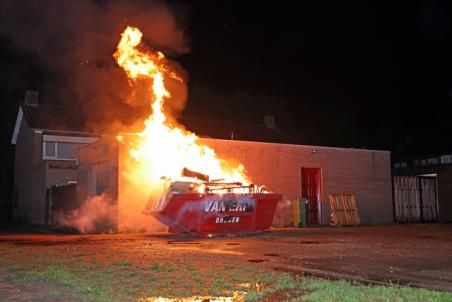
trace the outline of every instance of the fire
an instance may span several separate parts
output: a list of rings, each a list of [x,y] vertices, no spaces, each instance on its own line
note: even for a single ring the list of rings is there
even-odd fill
[[[131,85],[138,79],[142,78],[151,80],[150,90],[152,97],[150,101],[152,112],[145,122],[144,130],[138,134],[139,139],[132,144],[130,153],[137,163],[133,174],[151,186],[164,183],[162,179],[177,179],[182,177],[182,172],[184,168],[207,175],[212,179],[223,179],[227,181],[242,182],[245,186],[249,183],[242,165],[235,166],[220,158],[216,155],[213,149],[201,144],[195,134],[185,130],[181,126],[170,123],[163,109],[163,104],[171,95],[165,86],[165,80],[171,78],[179,81],[183,81],[170,66],[168,60],[163,53],[144,48],[141,44],[142,34],[138,28],[128,26],[124,31],[114,56],[118,64],[125,70]]]

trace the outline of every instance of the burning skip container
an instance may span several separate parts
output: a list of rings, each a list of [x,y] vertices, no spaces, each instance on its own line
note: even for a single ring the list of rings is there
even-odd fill
[[[277,203],[283,197],[264,186],[248,185],[244,186],[240,183],[217,180],[209,180],[208,176],[188,170],[184,170],[184,177],[177,181],[170,181],[158,192],[132,184],[128,178],[125,165],[131,164],[127,139],[133,139],[133,135],[126,135],[120,142],[115,138],[107,138],[80,149],[78,154],[79,168],[77,195],[81,204],[95,198],[102,201],[110,212],[107,216],[110,222],[102,224],[119,231],[134,231],[145,230],[150,231],[163,230],[163,225],[167,226],[170,232],[181,232],[201,234],[248,233],[262,231],[267,229],[271,226]],[[149,196],[154,196],[153,203],[149,201]]]
[[[243,186],[239,183],[226,183],[219,181],[194,181],[190,179],[186,181],[180,181],[172,182],[162,195],[159,203],[153,209],[148,209],[148,213],[167,226],[170,232],[182,232],[196,234],[210,234],[249,233],[262,231],[268,229],[271,225],[277,202],[281,199],[281,195],[272,193],[264,186],[258,187],[254,185]],[[200,188],[203,193],[198,193]]]

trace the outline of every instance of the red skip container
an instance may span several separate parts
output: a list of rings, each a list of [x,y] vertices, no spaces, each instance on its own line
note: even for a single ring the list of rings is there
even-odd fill
[[[148,213],[170,228],[169,231],[173,233],[182,233],[199,234],[204,236],[209,235],[248,233],[262,232],[271,226],[277,203],[282,197],[280,194],[256,193],[249,194],[237,193],[211,194],[208,193],[204,194],[174,194],[161,211]]]

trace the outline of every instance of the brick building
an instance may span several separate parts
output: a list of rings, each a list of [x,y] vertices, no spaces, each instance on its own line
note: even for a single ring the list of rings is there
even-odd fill
[[[318,181],[319,188],[318,209],[321,214],[318,223],[324,223],[328,221],[330,210],[328,202],[328,195],[332,193],[349,192],[355,193],[361,218],[364,223],[373,223],[378,222],[385,223],[392,222],[393,213],[392,207],[390,157],[390,152],[369,150],[285,144],[222,140],[205,140],[204,142],[216,150],[218,154],[239,159],[245,166],[249,175],[254,182],[265,184],[272,188],[277,192],[282,193],[286,199],[293,199],[303,197],[307,197],[303,191],[304,182],[309,175],[318,171],[320,175]]]
[[[199,135],[213,137],[200,139],[205,144],[213,148],[220,157],[234,159],[244,165],[251,180],[256,184],[263,184],[283,195],[284,201],[305,197],[309,200],[308,224],[327,224],[330,213],[328,194],[352,192],[356,195],[358,209],[363,223],[392,222],[393,214],[391,187],[390,152],[369,150],[297,145],[276,126],[272,117],[267,116],[263,123],[240,123],[227,121],[190,119],[180,122]],[[142,204],[146,201],[127,198],[127,191],[132,190],[121,179],[121,164],[128,153],[115,138],[104,137],[99,141],[99,135],[84,131],[84,121],[79,112],[73,108],[45,107],[34,102],[20,106],[12,139],[15,149],[15,187],[14,218],[33,224],[54,224],[53,213],[57,210],[70,210],[89,198],[107,193],[112,196],[117,218],[114,223],[120,226],[123,221],[121,215],[127,203],[134,202]],[[139,213],[134,219],[146,226],[150,218]],[[290,212],[284,212],[286,220],[290,220]]]
[[[29,224],[51,224],[51,188],[60,186],[73,185],[77,183],[77,149],[82,146],[99,140],[97,135],[83,131],[84,123],[80,113],[74,108],[39,106],[36,99],[36,103],[28,102],[22,105],[19,109],[11,142],[15,147],[14,182],[13,220],[17,222]]]
[[[328,200],[328,195],[332,193],[353,192],[356,196],[358,209],[363,223],[389,223],[393,221],[393,214],[390,165],[390,152],[380,151],[325,147],[244,141],[212,139],[201,139],[201,142],[211,147],[222,157],[235,159],[241,162],[246,168],[248,176],[257,184],[264,184],[282,195],[284,200],[290,200],[306,196],[310,201],[310,224],[320,224],[328,222],[330,211]],[[123,156],[128,156],[128,151],[124,145],[112,138],[99,141],[80,149],[79,154],[79,177],[78,194],[82,199],[108,192],[117,203],[118,218],[117,222],[119,229],[123,229],[121,214],[125,210],[132,199],[127,193],[130,189],[120,176]],[[134,222],[142,220],[144,226],[151,219],[137,212]],[[145,200],[136,201],[145,205]],[[291,215],[289,210],[286,215]]]

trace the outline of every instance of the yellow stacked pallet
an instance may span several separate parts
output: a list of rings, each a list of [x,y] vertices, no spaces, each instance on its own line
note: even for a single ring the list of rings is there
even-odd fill
[[[354,193],[340,193],[336,194],[329,194],[329,201],[334,223],[336,225],[360,225],[360,219],[356,205],[356,199]]]

